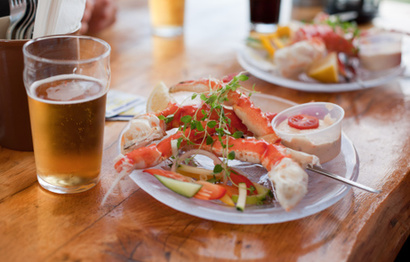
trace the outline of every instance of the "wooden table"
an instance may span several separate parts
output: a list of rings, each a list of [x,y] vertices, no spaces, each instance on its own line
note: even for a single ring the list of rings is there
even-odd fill
[[[300,220],[268,225],[235,225],[210,221],[182,213],[162,204],[143,191],[128,176],[122,180],[104,205],[99,204],[112,183],[116,175],[109,171],[112,164],[111,159],[105,160],[101,183],[89,192],[73,195],[57,195],[41,189],[36,179],[33,153],[15,151],[0,147],[0,261],[232,261],[236,260],[257,261],[393,261],[410,232],[410,83],[408,78],[399,80],[375,88],[357,91],[336,93],[316,93],[302,92],[277,86],[252,77],[247,82],[263,93],[280,97],[299,103],[314,101],[328,101],[341,105],[346,111],[343,130],[356,147],[360,160],[359,182],[383,191],[376,195],[354,188],[340,201],[323,211]],[[147,97],[157,82],[163,81],[168,85],[184,80],[210,76],[219,77],[242,70],[236,59],[235,48],[240,45],[249,32],[247,0],[201,1],[187,0],[186,26],[184,37],[169,39],[151,37],[146,0],[120,0],[117,24],[97,36],[112,45],[112,77],[111,88]],[[106,122],[105,149],[115,144],[125,122]],[[389,8],[398,6],[386,2]]]

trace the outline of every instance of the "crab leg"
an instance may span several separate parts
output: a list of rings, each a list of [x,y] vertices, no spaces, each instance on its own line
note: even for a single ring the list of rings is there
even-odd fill
[[[287,211],[294,207],[307,193],[307,188],[308,178],[307,174],[302,167],[308,164],[318,164],[319,160],[314,156],[301,153],[303,155],[294,155],[295,152],[291,151],[287,148],[278,143],[276,144],[269,143],[263,140],[249,139],[237,139],[230,137],[228,142],[225,137],[224,144],[229,143],[229,152],[235,152],[235,158],[239,160],[253,163],[262,164],[268,171],[268,176],[275,188],[277,198],[279,202]],[[204,145],[200,148],[210,151],[219,156],[223,156],[227,149],[222,146],[220,141],[216,137],[214,145]]]
[[[273,143],[281,141],[274,131],[267,116],[263,113],[261,109],[255,106],[249,97],[238,91],[229,90],[227,95],[229,103],[228,105],[232,106],[234,112],[246,127],[259,139],[263,139],[268,142]],[[202,92],[202,93],[221,88],[227,82],[210,79],[202,79],[197,81],[186,81],[178,83],[170,88],[170,92],[187,91]]]
[[[184,137],[181,141],[180,147],[184,146],[189,143],[186,141],[197,141],[201,144],[201,140],[204,139],[206,133],[214,133],[215,128],[211,128],[207,127],[206,122],[202,122],[203,126],[206,127],[206,132],[204,131],[199,132],[195,130],[188,128],[183,131],[179,131],[174,134],[167,137],[161,141],[157,144],[152,144],[148,146],[136,148],[122,156],[117,161],[114,166],[117,172],[125,171],[130,172],[134,169],[142,169],[152,167],[159,164],[173,155],[172,146],[172,141],[177,140]]]
[[[255,106],[253,102],[248,97],[241,93],[237,91],[230,91],[228,95],[229,102],[231,101],[233,109],[237,116],[241,119],[243,124],[254,134],[257,139],[262,139],[270,143],[275,143],[280,141],[280,138],[276,134],[273,129],[271,122],[268,117],[264,114],[260,108]]]
[[[162,139],[166,134],[165,130],[166,130],[165,122],[161,120],[155,115],[151,113],[136,116],[134,119],[130,120],[129,126],[123,134],[121,138],[121,149],[122,153],[128,152],[136,148],[143,147],[149,145],[152,141]]]
[[[157,116],[162,116],[167,117],[173,115],[172,119],[166,124],[166,129],[168,130],[179,127],[184,124],[181,120],[182,117],[188,115],[194,118],[199,121],[204,118],[208,120],[214,120],[219,121],[219,114],[221,113],[211,109],[209,105],[203,103],[199,105],[185,105],[181,106],[175,103],[170,102],[166,109],[160,112],[156,113]],[[224,108],[224,115],[230,119],[230,123],[229,128],[231,133],[238,131],[240,131],[247,135],[253,135],[248,129],[242,122],[242,121],[236,114],[233,110],[228,108]]]
[[[198,121],[205,118],[209,120],[219,121],[219,115],[221,112],[212,111],[208,105],[204,103],[200,105],[187,105],[181,106],[172,102],[162,111],[154,114],[154,113],[141,114],[130,120],[130,126],[124,133],[121,139],[123,153],[131,151],[133,149],[145,146],[156,140],[160,140],[166,135],[165,131],[180,127],[184,124],[181,120],[185,115],[193,116]],[[241,131],[244,135],[253,136],[253,133],[243,124],[241,120],[232,109],[224,108],[224,116],[230,119],[230,124],[228,128],[231,133],[235,133],[237,131]],[[166,118],[172,116],[172,117],[166,124],[165,121],[159,119],[159,115]]]

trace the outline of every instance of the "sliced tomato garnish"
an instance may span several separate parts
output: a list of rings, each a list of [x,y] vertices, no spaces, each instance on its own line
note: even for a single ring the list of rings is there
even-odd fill
[[[198,193],[194,195],[195,198],[205,200],[211,200],[218,199],[222,198],[225,194],[226,190],[223,186],[204,181],[196,181],[196,183],[201,184],[202,188],[198,191]]]
[[[146,169],[142,171],[145,172],[146,172],[152,175],[158,175],[170,178],[181,181],[187,182],[191,182],[193,181],[189,178],[185,176],[178,173],[166,170],[160,169]]]
[[[297,114],[299,115],[295,115],[288,118],[288,125],[294,128],[303,130],[304,129],[311,129],[318,128],[319,124],[319,121],[317,117],[301,114]]]
[[[230,178],[234,185],[238,187],[239,183],[245,183],[247,188],[248,195],[251,195],[258,194],[257,190],[254,185],[252,181],[250,181],[247,177],[236,172],[232,170],[230,174]]]

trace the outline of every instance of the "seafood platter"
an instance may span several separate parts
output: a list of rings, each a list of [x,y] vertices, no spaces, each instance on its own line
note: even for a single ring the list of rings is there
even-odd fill
[[[404,73],[404,67],[401,62],[402,58],[402,34],[379,29],[361,30],[353,23],[341,22],[335,17],[320,12],[312,23],[307,24],[295,21],[285,26],[279,26],[275,32],[266,34],[251,32],[244,45],[239,49],[237,57],[239,62],[244,69],[255,76],[268,82],[294,89],[313,92],[336,92],[349,91],[375,87],[388,83]]]
[[[150,195],[165,205],[188,214],[210,220],[236,224],[267,224],[284,222],[302,218],[319,212],[333,205],[348,193],[350,186],[309,171],[309,167],[319,166],[351,181],[357,181],[359,162],[354,146],[340,128],[344,113],[343,109],[331,103],[308,103],[297,112],[299,105],[276,97],[259,94],[242,87],[241,83],[249,78],[241,73],[219,79],[204,79],[181,82],[169,88],[163,84],[159,84],[153,91],[147,101],[147,113],[135,116],[124,129],[118,141],[118,156],[115,160],[114,167],[117,173],[116,181],[106,196],[109,195],[116,183],[125,176],[130,176],[135,183]],[[300,142],[282,143],[282,140],[289,140],[289,136],[283,139],[277,134],[286,134],[289,130],[293,130],[290,135],[304,142],[305,147],[299,148]],[[313,137],[309,148],[307,141],[318,132],[321,138],[330,137],[326,140],[317,143]],[[287,128],[279,127],[280,122],[286,122]],[[283,116],[287,112],[292,112],[290,116]],[[322,142],[323,146],[312,145]]]

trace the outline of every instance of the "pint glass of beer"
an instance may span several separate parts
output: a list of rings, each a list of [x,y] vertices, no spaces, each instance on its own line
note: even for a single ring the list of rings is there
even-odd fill
[[[152,28],[153,34],[157,36],[164,37],[173,37],[181,35],[183,32],[184,17],[185,5],[185,0],[149,0],[149,6]]]
[[[34,39],[28,42],[23,46],[24,62],[24,83],[28,97],[37,177],[40,185],[51,192],[65,194],[83,192],[95,186],[99,180],[102,159],[106,96],[110,81],[110,46],[105,42],[99,39],[85,36],[55,36]]]

